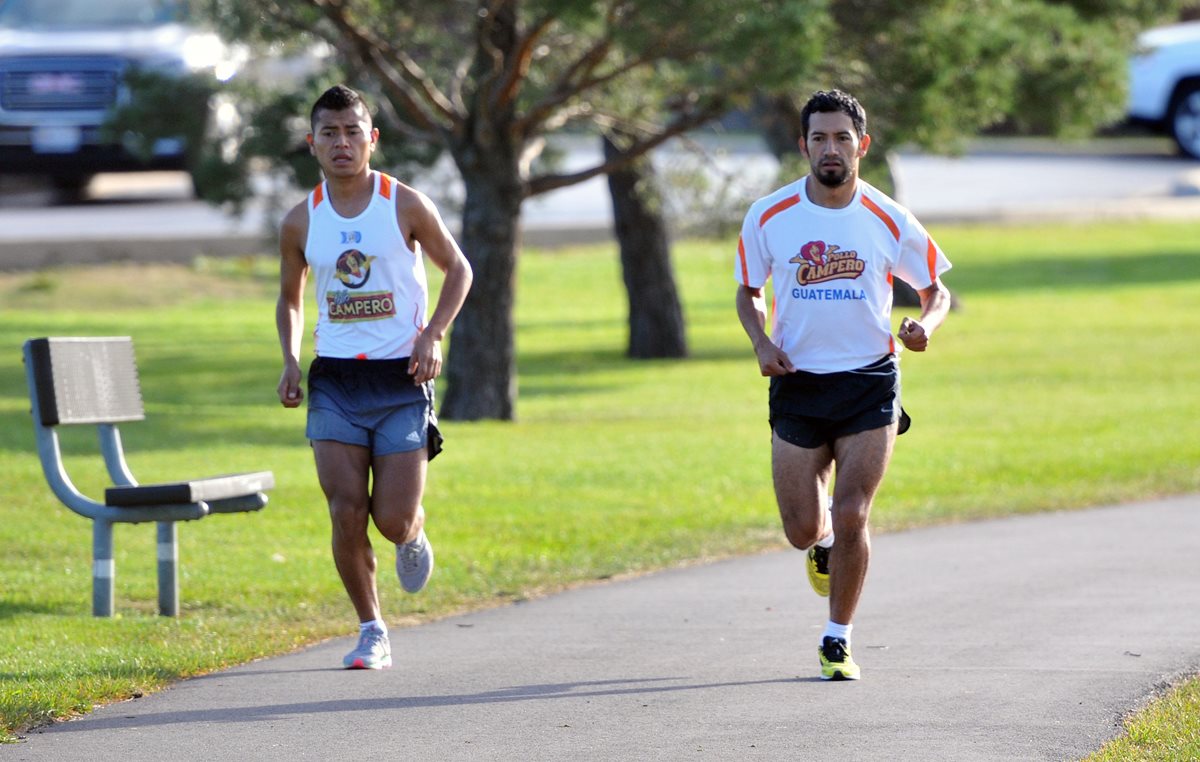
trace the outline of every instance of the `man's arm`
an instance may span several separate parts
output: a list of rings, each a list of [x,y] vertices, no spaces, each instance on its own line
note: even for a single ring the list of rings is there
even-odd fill
[[[753,288],[739,284],[735,300],[738,317],[744,329],[751,341],[760,366],[760,371],[763,376],[779,376],[794,372],[795,368],[786,354],[772,342],[765,332],[767,311],[761,288]]]
[[[402,229],[407,230],[428,257],[445,275],[435,308],[428,323],[416,339],[408,369],[414,376],[415,383],[422,384],[439,376],[442,369],[441,341],[464,303],[473,280],[472,268],[447,228],[433,203],[424,195],[414,191],[398,197],[398,212]]]
[[[309,268],[303,248],[307,233],[308,218],[306,206],[302,202],[289,212],[281,225],[280,244],[280,293],[276,310],[276,325],[283,358],[283,369],[277,391],[281,402],[285,407],[294,408],[300,406],[304,395],[301,386],[302,373],[299,360],[304,322],[303,307],[303,298]]]
[[[931,286],[918,291],[922,309],[919,319],[915,321],[907,317],[902,320],[897,336],[907,349],[920,352],[926,350],[931,336],[944,321],[952,304],[950,293],[938,277]]]

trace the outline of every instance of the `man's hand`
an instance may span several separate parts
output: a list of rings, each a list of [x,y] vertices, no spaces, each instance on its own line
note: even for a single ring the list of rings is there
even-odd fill
[[[437,378],[441,372],[443,363],[441,349],[441,342],[433,337],[428,331],[423,331],[417,338],[414,345],[408,368],[408,372],[413,375],[415,384],[420,385]]]
[[[918,322],[906,316],[902,321],[897,336],[906,348],[912,351],[922,352],[926,350],[929,342],[929,338],[923,326]]]
[[[759,362],[761,375],[766,376],[782,376],[794,372],[795,368],[786,353],[767,338],[758,342],[755,347],[755,352]]]
[[[301,387],[302,372],[297,364],[289,362],[285,366],[277,390],[279,398],[284,407],[295,408],[300,406],[304,397],[304,393]]]

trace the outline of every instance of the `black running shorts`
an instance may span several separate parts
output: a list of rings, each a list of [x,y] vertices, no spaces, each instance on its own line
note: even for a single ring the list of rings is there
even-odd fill
[[[866,366],[850,371],[821,374],[799,371],[783,376],[772,377],[770,383],[770,424],[775,434],[791,444],[810,449],[833,444],[838,438],[900,422],[900,433],[907,429],[908,418],[900,406],[900,376],[896,355],[889,354]]]

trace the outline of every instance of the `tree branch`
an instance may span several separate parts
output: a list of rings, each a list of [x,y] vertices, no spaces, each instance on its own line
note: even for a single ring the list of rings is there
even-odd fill
[[[555,121],[554,112],[565,103],[584,92],[601,86],[637,68],[649,65],[666,58],[684,60],[701,52],[699,48],[689,47],[682,42],[688,40],[685,23],[663,33],[654,47],[654,52],[639,55],[600,75],[595,73],[607,58],[613,47],[613,27],[623,19],[627,21],[636,11],[636,6],[620,0],[611,0],[605,16],[605,31],[594,44],[568,65],[548,95],[529,109],[513,126],[519,136],[526,137],[547,129],[547,122]]]
[[[528,198],[582,182],[594,177],[617,171],[672,138],[706,123],[720,116],[728,108],[724,95],[717,95],[709,102],[696,109],[680,115],[663,129],[633,143],[616,157],[587,169],[567,174],[548,174],[530,178],[524,185],[525,190],[524,197]]]
[[[407,55],[391,44],[350,20],[346,0],[306,0],[314,7],[320,10],[349,41],[368,65],[379,74],[390,95],[403,104],[422,128],[431,131],[461,122],[464,117],[445,96],[421,67]],[[392,61],[400,65],[398,70]]]
[[[511,59],[507,74],[498,89],[494,102],[496,108],[502,110],[510,106],[517,95],[528,74],[535,46],[542,36],[555,20],[548,16],[537,21],[531,30],[519,43],[517,49]]]
[[[553,92],[537,104],[515,122],[514,127],[522,137],[544,130],[548,122],[552,120],[555,110],[573,98],[588,90],[605,84],[639,67],[651,64],[660,58],[660,55],[647,55],[635,58],[601,75],[589,77],[580,81],[571,83],[562,80]],[[590,75],[595,66],[587,68]]]

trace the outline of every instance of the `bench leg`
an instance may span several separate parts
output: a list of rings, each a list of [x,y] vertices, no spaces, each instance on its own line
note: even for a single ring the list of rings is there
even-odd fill
[[[113,530],[112,523],[101,519],[94,519],[93,524],[93,615],[99,617],[111,617],[113,613],[115,565],[113,555]]]
[[[178,616],[178,552],[176,523],[172,521],[159,521],[157,525],[157,554],[159,613],[163,616]]]

